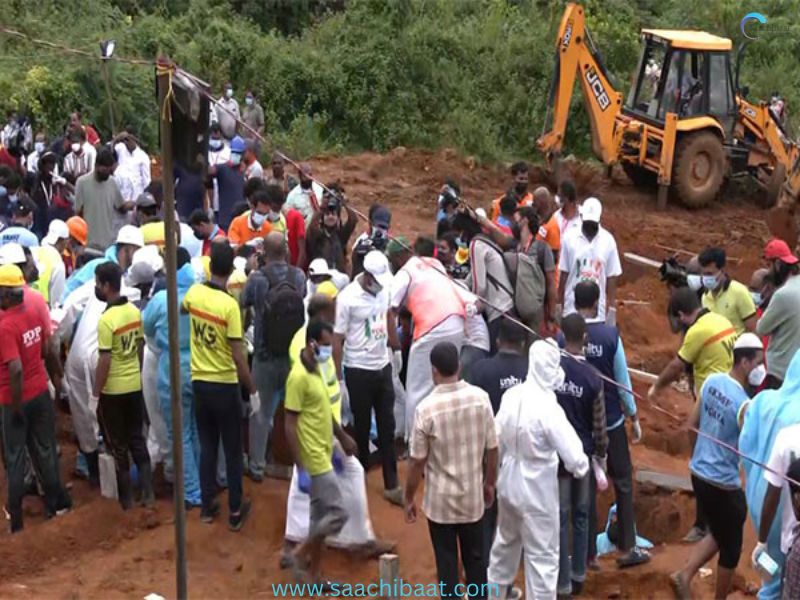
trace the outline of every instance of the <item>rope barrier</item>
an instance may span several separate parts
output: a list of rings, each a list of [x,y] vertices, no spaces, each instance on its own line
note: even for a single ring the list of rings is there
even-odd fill
[[[226,112],[240,125],[262,142],[267,142],[267,139],[225,107],[205,90],[207,84],[195,76],[171,63],[167,64],[150,60],[113,56],[108,58],[102,57],[88,51],[73,48],[60,44],[36,38],[1,25],[0,32],[15,37],[56,50],[96,60],[112,60],[122,63],[144,66],[155,66],[158,74],[168,71],[170,76],[170,88],[161,110],[171,121],[171,104],[169,100],[173,98],[172,78],[177,71],[198,84],[200,92],[215,106]],[[687,425],[688,430],[725,448],[738,456],[796,486],[800,486],[799,482],[759,461],[744,454],[731,445],[692,426]],[[594,370],[601,380],[631,394],[637,400],[645,402],[658,412],[665,415],[678,422],[685,420],[611,378],[605,376],[593,366],[582,362]],[[497,311],[505,318],[526,330],[539,342],[548,340],[505,310],[500,309],[484,298],[474,293],[470,292],[486,306]],[[300,165],[283,152],[276,150],[277,154],[285,161],[299,170]],[[348,204],[348,207],[361,219],[369,224],[369,218],[364,213]],[[413,248],[396,237],[389,237],[413,255]],[[324,191],[334,193],[329,187],[312,176],[308,176],[311,180],[321,186]],[[578,358],[560,349],[561,355],[577,361]],[[452,285],[457,285],[446,274],[436,270]],[[465,207],[474,213],[474,210],[462,201]]]

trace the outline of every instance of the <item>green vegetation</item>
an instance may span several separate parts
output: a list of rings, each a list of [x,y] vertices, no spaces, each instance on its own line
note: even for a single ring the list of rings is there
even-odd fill
[[[187,70],[213,84],[217,92],[225,81],[232,80],[240,102],[247,87],[259,94],[274,144],[300,156],[321,152],[345,152],[366,149],[382,151],[398,145],[430,147],[450,146],[485,160],[536,157],[534,144],[544,124],[548,88],[552,73],[554,36],[564,6],[562,2],[526,0],[113,0],[6,0],[1,22],[35,37],[98,53],[100,39],[116,39],[118,56],[153,59],[162,51]],[[691,4],[684,0],[587,0],[589,26],[618,88],[625,93],[638,57],[638,30],[643,27],[701,28],[742,41],[738,22],[750,9],[767,14],[769,25],[786,31],[763,36],[748,47],[740,81],[750,87],[750,98],[767,99],[774,89],[786,96],[790,114],[800,111],[800,0],[765,0],[758,3],[735,0],[709,0]],[[106,138],[110,130],[107,98],[98,61],[58,52],[0,34],[0,108],[24,108],[51,134],[63,125],[71,108],[80,107]],[[134,124],[151,148],[158,140],[152,69],[115,62],[110,65],[117,125]],[[577,89],[566,148],[583,157],[590,153],[587,119]]]

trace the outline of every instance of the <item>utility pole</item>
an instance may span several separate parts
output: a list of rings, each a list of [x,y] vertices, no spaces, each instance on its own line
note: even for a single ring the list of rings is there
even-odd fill
[[[186,530],[186,514],[184,502],[184,481],[182,433],[183,427],[179,337],[179,324],[177,278],[177,231],[174,191],[172,136],[172,76],[176,67],[167,57],[159,57],[156,67],[160,132],[161,162],[164,203],[166,288],[167,294],[169,338],[169,377],[173,435],[172,439],[174,472],[174,497],[176,564],[176,597],[180,600],[187,600]]]
[[[112,138],[118,133],[114,116],[113,103],[113,96],[111,86],[110,74],[108,68],[108,63],[113,55],[115,48],[115,40],[107,40],[100,42],[101,54],[101,69],[108,100],[108,107],[110,123],[110,137]]]

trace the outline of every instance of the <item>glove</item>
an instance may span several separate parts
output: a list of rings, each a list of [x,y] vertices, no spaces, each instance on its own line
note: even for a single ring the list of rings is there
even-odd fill
[[[401,350],[396,350],[393,352],[392,363],[393,369],[395,374],[399,375],[402,370],[403,366],[403,359]]]
[[[311,478],[305,469],[298,468],[298,487],[300,491],[310,496],[311,488]]]
[[[261,403],[260,396],[257,390],[255,393],[251,394],[249,399],[250,401],[250,416],[257,414],[260,409]]]
[[[344,470],[344,458],[340,452],[335,449],[332,456],[332,463],[335,474],[341,474]]]
[[[754,568],[758,566],[757,560],[761,553],[766,551],[767,547],[766,543],[761,542],[757,542],[757,543],[753,551],[751,557],[751,561]]]
[[[632,442],[635,444],[640,442],[642,438],[642,430],[640,422],[638,418],[634,417],[632,421],[632,427],[633,435]]]

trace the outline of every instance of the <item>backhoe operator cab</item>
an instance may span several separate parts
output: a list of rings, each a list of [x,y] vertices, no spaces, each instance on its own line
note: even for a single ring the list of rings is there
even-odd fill
[[[720,123],[726,139],[731,135],[737,109],[734,94],[730,60],[731,41],[701,32],[654,30],[644,30],[642,34],[644,45],[636,75],[622,111],[636,117],[664,124],[667,113],[676,113],[679,119],[708,115],[715,117]]]

